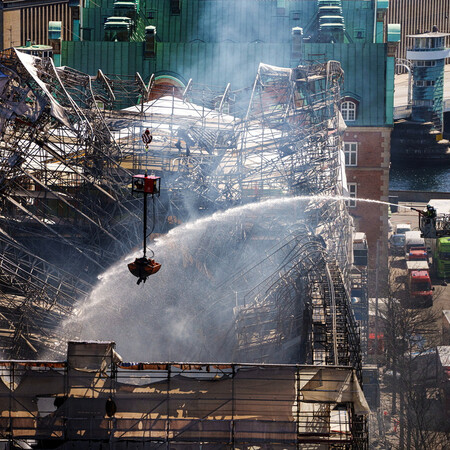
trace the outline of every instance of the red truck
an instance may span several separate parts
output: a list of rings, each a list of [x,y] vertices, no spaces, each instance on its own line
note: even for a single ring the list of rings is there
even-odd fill
[[[407,280],[407,284],[410,297],[417,306],[426,307],[432,307],[432,302],[433,290],[429,273],[427,261],[407,261],[408,275]]]
[[[408,258],[409,261],[428,261],[428,257],[426,247],[422,246],[418,246],[416,247],[411,247],[409,251]]]

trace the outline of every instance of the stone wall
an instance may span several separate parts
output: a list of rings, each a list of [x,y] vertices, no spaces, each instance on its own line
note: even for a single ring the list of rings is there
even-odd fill
[[[431,199],[450,199],[450,192],[441,192],[419,191],[399,191],[389,190],[389,196],[397,197],[399,202],[412,202],[427,203]]]

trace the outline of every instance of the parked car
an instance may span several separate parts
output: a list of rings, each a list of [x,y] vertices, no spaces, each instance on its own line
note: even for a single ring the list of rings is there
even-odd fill
[[[399,255],[403,254],[404,250],[405,238],[405,234],[392,234],[389,240],[389,246],[391,253],[395,255]]]

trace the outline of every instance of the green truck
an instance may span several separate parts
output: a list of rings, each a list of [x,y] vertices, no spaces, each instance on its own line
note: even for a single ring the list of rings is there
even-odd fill
[[[450,236],[445,236],[447,237],[442,237],[432,240],[432,247],[431,245],[432,252],[433,270],[437,277],[442,278],[450,278]]]
[[[431,219],[425,216],[420,215],[420,228],[425,240],[427,247],[431,250],[432,262],[432,272],[439,278],[450,278],[450,200],[444,199],[432,199],[428,202],[436,211],[436,217]]]

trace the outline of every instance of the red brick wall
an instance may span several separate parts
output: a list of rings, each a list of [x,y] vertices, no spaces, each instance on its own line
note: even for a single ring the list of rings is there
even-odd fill
[[[344,142],[358,142],[358,158],[356,167],[346,167],[347,183],[357,183],[357,198],[361,198],[377,200],[388,201],[389,152],[390,146],[390,128],[374,128],[370,129],[356,128],[347,128],[343,138]],[[376,255],[377,241],[379,241],[379,268],[387,268],[388,211],[388,205],[364,202],[356,202],[356,207],[349,208],[350,213],[354,217],[356,230],[366,234],[369,248],[369,268],[373,273],[376,266]],[[387,281],[379,273],[381,285]],[[373,274],[371,277],[373,286]]]

